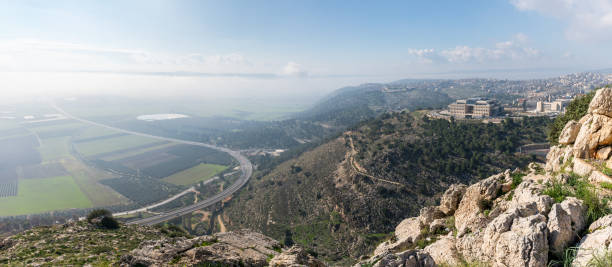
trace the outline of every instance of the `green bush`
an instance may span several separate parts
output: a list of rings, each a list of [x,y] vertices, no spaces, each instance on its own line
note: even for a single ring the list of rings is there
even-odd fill
[[[94,224],[99,227],[101,228],[110,229],[118,229],[120,226],[117,220],[113,217],[111,212],[107,210],[103,209],[94,209],[88,214],[87,219],[88,222]],[[101,219],[97,222],[94,222],[94,219]]]
[[[91,223],[93,219],[108,216],[112,216],[112,214],[110,211],[103,209],[93,209],[87,216],[87,221]]]
[[[587,208],[587,222],[589,224],[611,212],[607,205],[607,199],[601,199],[597,193],[597,189],[584,178],[581,177],[576,174],[572,173],[568,179],[567,184],[563,184],[562,182],[555,180],[547,184],[547,188],[543,192],[543,194],[552,197],[556,203],[560,203],[567,197],[575,197],[583,201],[583,202]]]
[[[554,145],[558,144],[559,136],[562,130],[569,121],[574,120],[580,120],[587,113],[589,104],[594,96],[596,90],[593,90],[584,96],[578,97],[569,103],[564,114],[557,117],[551,125],[549,131],[548,139],[550,143]]]

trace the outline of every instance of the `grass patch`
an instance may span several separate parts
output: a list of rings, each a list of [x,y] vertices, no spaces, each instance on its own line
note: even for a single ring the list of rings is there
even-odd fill
[[[512,176],[512,189],[515,189],[518,185],[522,183],[523,179],[523,178],[525,175],[524,173],[518,172],[514,172],[516,173],[512,173],[511,178]]]
[[[191,168],[182,171],[165,178],[163,180],[170,183],[178,185],[190,185],[195,184],[201,181],[205,181],[213,177],[217,174],[229,168],[226,166],[214,164],[205,164],[203,163]]]
[[[592,259],[588,262],[587,266],[598,267],[607,267],[612,266],[612,251],[609,250],[602,254],[598,254],[594,255]]]
[[[74,144],[79,152],[80,153],[86,156],[91,156],[99,154],[106,153],[118,150],[149,144],[154,142],[158,142],[158,140],[134,135],[127,135],[114,138],[99,140],[90,142],[80,143]]]
[[[60,176],[40,179],[21,179],[19,182],[18,195],[13,197],[0,198],[0,216],[11,216],[37,213],[74,208],[88,208],[92,207],[92,203],[84,194],[71,176]]]
[[[600,186],[605,189],[612,190],[612,183],[608,182],[603,182],[599,184],[601,185]]]
[[[608,199],[600,199],[596,191],[596,188],[585,179],[574,173],[572,173],[568,179],[567,184],[564,184],[557,180],[547,183],[547,187],[543,192],[543,194],[552,197],[556,203],[560,203],[567,197],[575,197],[583,201],[583,202],[587,207],[587,214],[588,224],[589,224],[611,212],[607,205]]]

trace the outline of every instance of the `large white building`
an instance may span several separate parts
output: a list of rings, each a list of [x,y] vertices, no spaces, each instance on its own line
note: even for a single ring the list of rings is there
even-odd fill
[[[496,100],[491,99],[475,98],[471,98],[469,99],[461,100],[457,100],[456,102],[449,105],[449,111],[451,116],[458,118],[484,118],[498,115],[501,111],[501,107]]]
[[[538,101],[536,104],[536,110],[534,110],[538,113],[560,113],[564,112],[565,108],[571,101],[571,99],[557,99],[556,101],[550,102]]]

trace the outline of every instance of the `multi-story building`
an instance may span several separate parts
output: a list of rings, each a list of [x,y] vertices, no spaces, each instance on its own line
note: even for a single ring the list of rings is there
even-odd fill
[[[534,110],[538,113],[560,113],[564,112],[565,107],[571,102],[571,99],[557,99],[557,100],[550,102],[538,101],[536,104],[536,110]]]
[[[449,105],[449,111],[451,116],[458,118],[484,118],[499,115],[501,108],[497,101],[492,99],[474,98],[462,100],[457,100],[456,102]]]

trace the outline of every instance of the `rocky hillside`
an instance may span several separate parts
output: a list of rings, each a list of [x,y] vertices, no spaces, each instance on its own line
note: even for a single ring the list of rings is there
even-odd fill
[[[223,208],[222,217],[228,229],[255,229],[286,244],[298,243],[320,258],[336,264],[350,264],[361,255],[369,252],[392,232],[396,224],[406,217],[416,215],[421,207],[434,204],[447,187],[454,183],[472,183],[491,174],[519,166],[524,167],[531,161],[531,157],[515,153],[513,149],[527,142],[540,142],[546,138],[543,130],[545,123],[529,119],[519,122],[507,122],[498,125],[459,123],[423,118],[422,114],[402,112],[384,115],[380,118],[362,124],[338,137],[270,170],[261,170],[255,174],[253,180]]]
[[[588,266],[612,266],[612,181],[608,166],[612,164],[610,153],[612,142],[612,88],[598,90],[589,106],[588,113],[579,121],[569,121],[561,134],[558,146],[554,147],[548,155],[546,167],[534,163],[530,165],[527,171],[509,170],[468,186],[461,184],[452,185],[442,196],[439,205],[422,208],[418,216],[403,220],[396,228],[393,236],[378,246],[373,254],[359,264],[371,266]]]
[[[118,230],[103,229],[83,221],[48,227],[38,227],[0,241],[0,265],[5,266],[165,266],[288,266],[299,264],[310,266],[324,266],[321,262],[306,253],[299,247],[283,248],[279,242],[263,235],[247,230],[215,234],[209,236],[189,237],[182,232],[171,228],[122,225]]]

